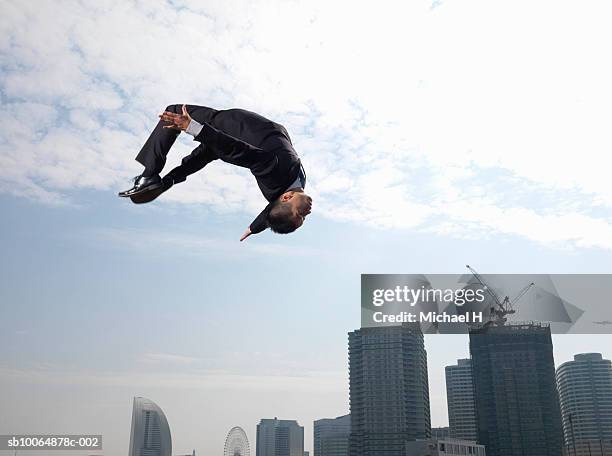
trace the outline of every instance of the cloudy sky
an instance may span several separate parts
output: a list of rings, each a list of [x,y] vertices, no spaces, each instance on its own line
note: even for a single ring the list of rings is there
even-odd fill
[[[311,447],[311,420],[347,413],[346,333],[359,325],[359,273],[462,273],[467,262],[489,272],[604,273],[612,269],[611,84],[609,2],[452,0],[372,3],[309,1],[61,1],[15,2],[0,0],[0,99],[4,113],[0,128],[0,229],[3,261],[0,267],[0,388],[0,432],[103,432],[108,455],[127,451],[132,395],[149,396],[167,411],[177,449],[219,454],[228,428],[242,424],[254,444],[255,423],[262,417],[297,418],[306,428],[307,449]],[[184,102],[222,108],[243,107],[285,124],[304,163],[315,208],[306,227],[289,237],[264,233],[241,244],[236,240],[265,203],[248,172],[217,162],[150,205],[135,207],[115,197],[141,169],[133,159],[165,105]],[[467,342],[461,336],[428,338],[433,423],[446,424],[443,365],[467,354]],[[566,361],[577,351],[600,351],[612,358],[610,338],[556,337],[556,362]],[[173,150],[168,167],[190,152],[194,142],[182,137]]]

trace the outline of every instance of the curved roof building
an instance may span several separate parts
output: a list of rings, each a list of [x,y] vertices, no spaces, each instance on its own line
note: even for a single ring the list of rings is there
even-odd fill
[[[170,429],[165,415],[159,406],[147,398],[134,397],[130,439],[129,456],[171,456],[171,451],[172,447]]]

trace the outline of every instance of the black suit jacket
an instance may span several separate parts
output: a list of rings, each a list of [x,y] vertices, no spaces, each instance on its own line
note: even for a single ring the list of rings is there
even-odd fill
[[[289,135],[283,126],[251,112],[237,109],[223,112],[225,117],[215,117],[215,127],[204,121],[202,131],[193,139],[201,142],[220,159],[237,166],[248,168],[256,179],[258,185],[263,195],[269,203],[250,225],[250,231],[255,234],[264,230],[268,227],[266,219],[272,203],[279,198],[298,177],[301,165],[300,160],[292,145]],[[236,131],[240,137],[232,136],[224,131]],[[228,122],[228,129],[223,128],[225,122]]]

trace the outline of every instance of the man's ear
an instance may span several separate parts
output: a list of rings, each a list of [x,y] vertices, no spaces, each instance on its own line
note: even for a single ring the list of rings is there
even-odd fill
[[[280,198],[280,201],[283,202],[289,201],[293,196],[293,192],[286,192],[282,194]]]

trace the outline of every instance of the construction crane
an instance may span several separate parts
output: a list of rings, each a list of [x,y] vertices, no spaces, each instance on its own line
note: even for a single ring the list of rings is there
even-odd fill
[[[466,266],[476,279],[490,295],[495,302],[495,306],[491,307],[490,310],[489,321],[485,323],[485,326],[492,324],[499,326],[503,326],[507,321],[507,315],[515,314],[514,305],[535,285],[534,281],[525,286],[517,295],[513,300],[507,294],[502,300],[497,294],[471,266],[467,265]]]

